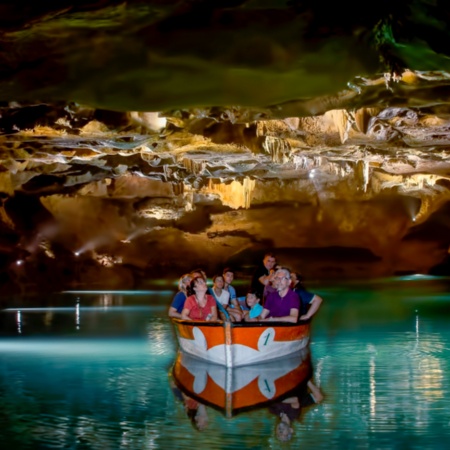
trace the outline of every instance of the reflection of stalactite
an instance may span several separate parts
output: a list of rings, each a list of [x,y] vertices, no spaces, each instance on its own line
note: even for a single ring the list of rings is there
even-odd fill
[[[369,181],[369,163],[366,161],[361,160],[357,162],[355,169],[355,177],[359,186],[362,185],[363,192],[367,192],[367,189]]]

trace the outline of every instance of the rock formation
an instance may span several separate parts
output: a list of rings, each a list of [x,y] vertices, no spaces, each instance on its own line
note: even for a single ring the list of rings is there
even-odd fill
[[[146,280],[160,276],[174,277],[194,267],[204,266],[210,275],[227,264],[235,265],[241,278],[247,276],[266,250],[274,250],[280,262],[303,272],[309,279],[371,277],[415,273],[446,273],[449,244],[450,162],[447,157],[450,125],[450,81],[447,21],[450,13],[442,2],[379,2],[376,9],[354,18],[339,4],[331,7],[320,1],[185,0],[177,3],[154,1],[91,1],[48,3],[15,2],[0,5],[0,189],[0,279],[5,292],[61,289],[70,287],[127,288],[145,286]]]

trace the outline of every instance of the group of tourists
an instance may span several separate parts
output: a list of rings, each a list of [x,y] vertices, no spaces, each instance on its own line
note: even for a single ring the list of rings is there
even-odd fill
[[[234,271],[228,267],[223,270],[222,274],[215,275],[212,279],[213,283],[212,287],[208,287],[206,273],[201,269],[197,269],[182,276],[179,281],[178,291],[173,300],[169,309],[169,317],[178,318],[185,320],[195,320],[212,321],[223,320],[235,322],[278,321],[295,323],[300,320],[308,320],[317,312],[323,301],[321,297],[306,290],[302,282],[301,275],[277,264],[275,256],[271,253],[266,253],[261,263],[256,269],[253,275],[250,288],[245,297],[239,299],[232,284],[234,277]]]

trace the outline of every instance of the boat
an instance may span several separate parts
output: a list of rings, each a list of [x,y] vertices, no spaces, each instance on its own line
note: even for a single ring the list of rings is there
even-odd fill
[[[223,365],[227,367],[236,367],[264,362],[286,357],[308,346],[310,337],[310,320],[296,323],[276,322],[243,322],[245,323],[193,321],[174,318],[173,321],[180,348],[183,352],[212,363]]]
[[[307,382],[312,377],[312,369],[309,346],[281,360],[233,368],[211,363],[180,351],[172,370],[173,378],[177,387],[188,397],[219,410],[227,417],[231,417],[241,412],[267,406],[288,396],[303,383]]]

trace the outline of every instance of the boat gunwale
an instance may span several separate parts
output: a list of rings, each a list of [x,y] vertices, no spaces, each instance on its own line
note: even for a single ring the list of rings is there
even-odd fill
[[[283,322],[274,320],[269,322],[237,322],[215,321],[216,322],[208,321],[203,321],[185,320],[176,318],[172,318],[172,321],[177,324],[197,326],[208,327],[224,327],[228,324],[230,324],[231,328],[266,328],[275,326],[280,327],[290,327],[306,325],[310,323],[311,319],[306,320],[302,320],[295,323],[287,322]]]

